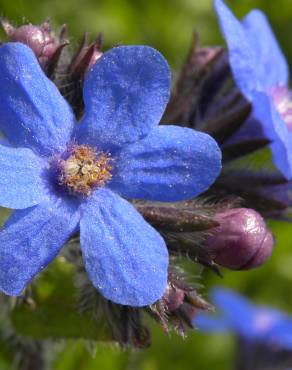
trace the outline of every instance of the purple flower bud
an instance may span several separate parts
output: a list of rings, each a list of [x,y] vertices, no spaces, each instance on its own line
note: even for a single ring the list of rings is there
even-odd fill
[[[18,28],[13,27],[8,21],[2,19],[2,26],[4,30],[10,41],[21,42],[25,44],[31,48],[34,52],[40,63],[42,67],[45,67],[56,52],[60,46],[60,42],[52,31],[49,22],[45,22],[39,26],[31,25],[33,24],[24,25]]]
[[[215,227],[212,235],[208,237],[206,244],[208,251],[216,263],[231,269],[238,270],[254,268],[264,263],[271,255],[274,243],[272,233],[268,230],[264,220],[255,210],[246,208],[238,208],[236,209],[230,209],[216,215],[215,220],[219,222],[221,226]]]

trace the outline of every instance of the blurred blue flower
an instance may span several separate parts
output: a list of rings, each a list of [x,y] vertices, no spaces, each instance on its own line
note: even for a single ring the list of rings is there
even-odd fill
[[[203,331],[210,332],[233,332],[243,339],[250,341],[255,341],[278,346],[284,349],[292,349],[292,318],[282,312],[263,306],[254,305],[242,296],[230,290],[219,288],[215,288],[211,294],[212,301],[219,310],[219,315],[201,313],[197,315],[193,322],[194,326]]]
[[[67,239],[80,229],[81,249],[87,272],[93,284],[103,296],[117,303],[135,306],[143,306],[152,303],[161,297],[167,285],[168,254],[164,239],[141,216],[132,205],[120,197],[168,201],[176,201],[190,198],[206,190],[218,175],[221,165],[221,154],[216,142],[208,135],[185,128],[158,125],[169,97],[170,83],[169,67],[163,57],[154,49],[144,46],[117,47],[106,53],[88,73],[84,86],[85,113],[80,123],[76,123],[71,109],[56,87],[43,73],[32,51],[25,45],[18,43],[8,43],[0,48],[0,128],[10,143],[0,146],[0,161],[2,172],[0,183],[0,206],[16,209],[0,233],[0,289],[8,295],[19,295],[28,282],[54,259]]]
[[[236,84],[248,101],[252,103],[253,109],[251,117],[232,138],[233,141],[243,140],[257,136],[268,138],[271,142],[271,148],[274,163],[287,179],[292,179],[292,96],[288,87],[289,73],[287,63],[265,15],[260,10],[252,10],[240,23],[235,17],[222,0],[215,0],[214,4],[219,20],[222,32],[227,43],[229,51],[229,60]]]

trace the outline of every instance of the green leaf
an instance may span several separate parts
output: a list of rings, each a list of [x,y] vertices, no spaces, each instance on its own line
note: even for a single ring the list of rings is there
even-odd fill
[[[78,311],[76,301],[76,291],[73,280],[75,268],[72,264],[66,262],[63,257],[59,257],[40,275],[38,279],[32,286],[32,296],[28,301],[24,301],[19,304],[12,310],[11,317],[12,324],[17,334],[35,338],[80,338],[107,341],[111,340],[111,336],[103,318],[97,320],[88,314],[82,314]]]

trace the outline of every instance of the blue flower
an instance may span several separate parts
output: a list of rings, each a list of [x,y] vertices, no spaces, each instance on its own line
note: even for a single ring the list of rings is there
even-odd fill
[[[2,172],[0,183],[0,206],[16,209],[6,223],[0,234],[0,289],[8,295],[19,295],[30,280],[54,259],[67,239],[80,229],[81,248],[86,270],[93,284],[104,297],[117,303],[135,306],[144,306],[152,303],[161,297],[167,284],[168,253],[164,240],[123,197],[165,201],[177,201],[193,197],[207,189],[218,175],[221,165],[220,151],[216,143],[210,136],[185,128],[158,125],[169,97],[170,83],[170,73],[167,63],[159,53],[150,47],[142,46],[116,47],[105,54],[88,73],[84,86],[84,97],[86,112],[78,125],[69,106],[55,86],[43,73],[32,51],[25,45],[18,43],[8,43],[0,48],[0,128],[10,143],[0,146],[0,165]]]
[[[289,73],[287,64],[268,22],[264,14],[258,10],[252,10],[240,23],[235,17],[222,0],[214,0],[215,7],[220,23],[221,29],[227,43],[229,51],[229,60],[236,84],[248,101],[252,103],[253,109],[252,116],[235,135],[234,140],[244,140],[251,136],[256,135],[267,138],[271,141],[271,149],[274,163],[287,179],[292,179],[292,95],[288,88]]]
[[[278,346],[287,349],[292,349],[292,318],[280,311],[263,306],[256,306],[237,293],[223,288],[215,288],[211,294],[213,303],[220,311],[219,316],[203,313],[198,314],[194,320],[193,325],[202,331],[211,332],[232,332],[236,334],[240,337],[251,342],[255,341]]]

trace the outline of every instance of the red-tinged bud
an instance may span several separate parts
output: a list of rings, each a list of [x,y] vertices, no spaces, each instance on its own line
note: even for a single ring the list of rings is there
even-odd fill
[[[78,50],[72,61],[71,70],[72,75],[79,79],[83,80],[85,75],[93,66],[96,62],[103,54],[101,50],[102,44],[102,36],[103,35],[99,34],[95,41],[89,45],[87,39],[89,35],[85,34],[82,40]]]
[[[31,48],[34,52],[39,62],[43,68],[46,68],[49,63],[66,43],[61,43],[60,38],[53,33],[51,29],[50,23],[46,21],[42,24],[38,26],[30,24],[26,25],[16,28],[11,25],[8,21],[2,19],[1,23],[4,30],[10,41],[17,42],[21,42],[25,44]]]
[[[184,338],[187,334],[188,329],[192,328],[192,321],[197,312],[210,309],[211,305],[202,298],[197,292],[194,286],[190,285],[177,270],[172,267],[170,270],[168,278],[168,285],[162,297],[154,305],[150,306],[150,313],[162,326],[167,332],[173,329]]]
[[[169,284],[164,294],[162,299],[164,300],[168,312],[173,312],[176,310],[183,304],[185,296],[185,292],[184,290]]]
[[[69,100],[72,106],[77,117],[80,118],[83,114],[84,109],[83,94],[83,83],[86,75],[96,62],[103,54],[101,50],[102,42],[102,36],[100,33],[94,42],[88,45],[88,35],[84,34],[78,49],[72,59],[68,67],[68,77],[65,85],[69,86],[69,88],[61,89],[62,93],[67,96],[71,96]]]
[[[208,237],[206,244],[207,249],[215,262],[220,265],[231,269],[238,270],[248,269],[256,267],[264,263],[271,255],[274,244],[272,233],[268,230],[264,220],[254,209],[238,208],[236,209],[230,209],[216,215],[215,220],[219,222],[221,226],[215,227],[212,235]]]
[[[192,323],[195,317],[200,311],[195,307],[190,304],[187,303],[181,307],[181,314],[184,318],[185,322],[189,325],[187,326],[190,327],[192,326]]]
[[[87,69],[87,71],[91,69],[89,68],[92,68],[97,61],[103,54],[102,52],[95,47],[95,45],[93,45],[93,50]]]

